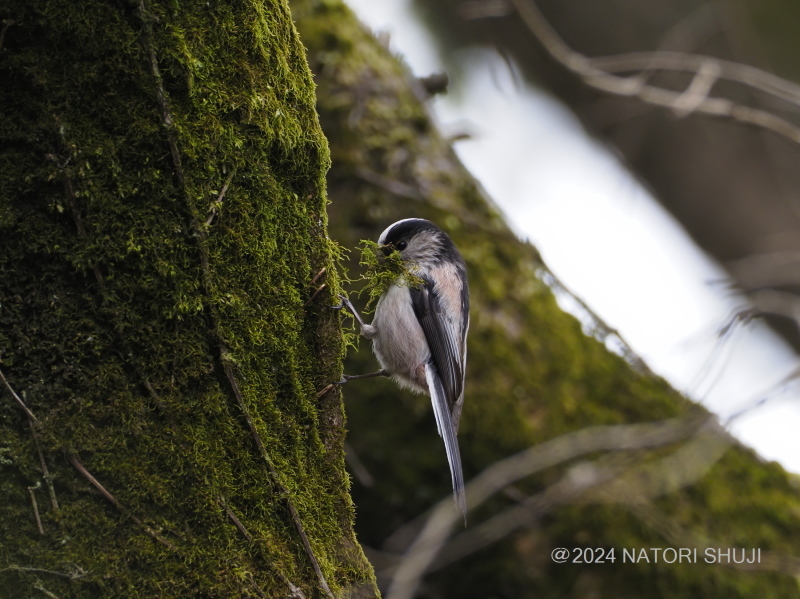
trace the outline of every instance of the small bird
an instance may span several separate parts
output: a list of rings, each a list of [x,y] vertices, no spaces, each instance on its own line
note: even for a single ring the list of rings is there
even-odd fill
[[[466,504],[460,453],[456,437],[463,404],[467,350],[466,339],[469,326],[469,293],[464,260],[447,234],[430,221],[411,217],[392,224],[379,236],[378,244],[386,256],[397,250],[413,275],[423,281],[420,287],[399,279],[387,289],[379,299],[372,324],[366,324],[348,299],[342,295],[343,302],[359,322],[362,334],[373,342],[373,350],[383,370],[363,375],[345,375],[342,382],[357,378],[389,376],[401,387],[430,396],[439,434],[443,438],[450,469],[455,501],[466,519]]]

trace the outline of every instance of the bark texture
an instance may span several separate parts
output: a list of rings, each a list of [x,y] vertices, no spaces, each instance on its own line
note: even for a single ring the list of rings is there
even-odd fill
[[[534,248],[516,238],[438,131],[424,104],[425,91],[395,56],[359,24],[347,8],[335,1],[297,0],[291,5],[318,84],[318,114],[331,146],[333,165],[329,175],[331,235],[346,247],[355,248],[359,239],[374,239],[390,222],[407,217],[427,217],[449,231],[468,264],[472,309],[466,395],[459,436],[467,481],[506,456],[587,427],[653,420],[704,412],[649,372],[632,356],[622,357],[607,347],[621,347],[613,334],[599,322],[587,328],[560,309],[546,281],[552,281]],[[714,429],[657,449],[592,453],[523,481],[470,514],[468,529],[455,531],[419,590],[419,597],[671,597],[781,597],[796,594],[800,526],[794,482],[777,464],[767,464]],[[450,494],[448,469],[428,398],[400,391],[388,380],[353,381],[345,387],[356,506],[358,532],[384,586],[419,528],[418,516]],[[700,547],[701,564],[651,562],[555,565],[549,555],[553,548],[615,547],[619,559],[623,548]],[[704,541],[723,547],[757,547],[783,556],[751,572],[701,561]],[[517,513],[515,533],[477,552],[481,535],[493,532],[482,524],[497,515]],[[589,473],[616,472],[609,483],[567,498],[557,490]],[[355,374],[375,371],[376,361],[365,344],[346,362],[346,372]],[[357,271],[358,251],[352,250],[351,278]]]
[[[340,375],[343,344],[338,317],[327,308],[338,285],[335,273],[336,248],[327,237],[325,174],[329,166],[328,147],[317,120],[313,82],[287,4],[281,0],[224,2],[9,0],[0,6],[0,354],[4,379],[0,415],[0,583],[7,597],[268,597],[375,596],[374,577],[352,533],[353,512],[343,457],[343,412],[338,392],[316,393]]]

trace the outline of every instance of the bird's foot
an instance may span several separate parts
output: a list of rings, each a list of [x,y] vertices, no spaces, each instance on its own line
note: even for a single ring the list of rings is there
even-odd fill
[[[333,384],[341,385],[345,384],[351,380],[358,379],[379,377],[388,377],[391,375],[385,370],[383,369],[378,371],[371,373],[356,375],[351,375],[343,374],[341,380]]]

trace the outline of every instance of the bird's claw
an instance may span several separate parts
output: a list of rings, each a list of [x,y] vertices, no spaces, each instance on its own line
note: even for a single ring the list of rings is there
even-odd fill
[[[340,293],[337,297],[340,299],[340,303],[338,305],[330,306],[330,309],[335,310],[340,310],[346,307],[347,307],[348,299],[345,295],[341,294]]]

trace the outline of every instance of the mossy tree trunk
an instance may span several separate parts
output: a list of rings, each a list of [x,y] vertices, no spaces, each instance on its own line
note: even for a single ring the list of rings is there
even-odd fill
[[[351,532],[352,512],[343,460],[343,414],[338,392],[317,393],[341,373],[342,340],[337,316],[328,310],[335,252],[326,236],[325,177],[330,157],[314,110],[314,86],[285,1],[171,2],[156,0],[9,0],[0,5],[0,366],[4,379],[0,408],[0,588],[10,597],[268,597],[375,596],[374,578]]]
[[[708,415],[649,370],[628,351],[623,357],[609,350],[604,342],[620,347],[615,335],[598,321],[588,335],[577,320],[560,309],[546,281],[553,280],[535,249],[515,236],[442,137],[424,105],[425,91],[393,53],[373,37],[340,0],[292,0],[292,8],[318,84],[318,112],[331,146],[333,165],[329,175],[331,235],[349,248],[362,238],[374,238],[392,221],[408,217],[429,217],[448,231],[465,257],[470,278],[471,318],[466,396],[459,434],[465,476],[468,481],[508,456],[591,427]],[[797,594],[800,546],[796,483],[776,464],[766,464],[751,451],[734,443],[712,426],[709,432],[650,451],[618,451],[591,455],[528,478],[470,512],[468,529],[457,526],[426,577],[420,596],[469,598],[612,597],[789,597]],[[447,464],[428,398],[399,390],[390,380],[376,379],[347,384],[348,442],[360,462],[353,495],[358,507],[357,530],[362,543],[371,548],[380,583],[389,585],[427,510],[440,498],[452,502]],[[588,466],[596,473],[615,464],[622,468],[614,476],[636,484],[595,488],[608,495],[587,492],[561,504],[548,493]],[[720,547],[759,547],[765,553],[760,569],[748,571],[702,561],[704,541]],[[623,563],[623,548],[699,547],[700,563]],[[616,548],[617,561],[603,564],[556,564],[549,555],[556,548]],[[368,372],[376,368],[375,358],[365,345],[347,361],[347,372]],[[492,525],[510,514],[517,514],[517,532],[497,540]],[[519,515],[518,506],[535,506],[545,496],[549,508]],[[485,538],[498,542],[486,547]]]

